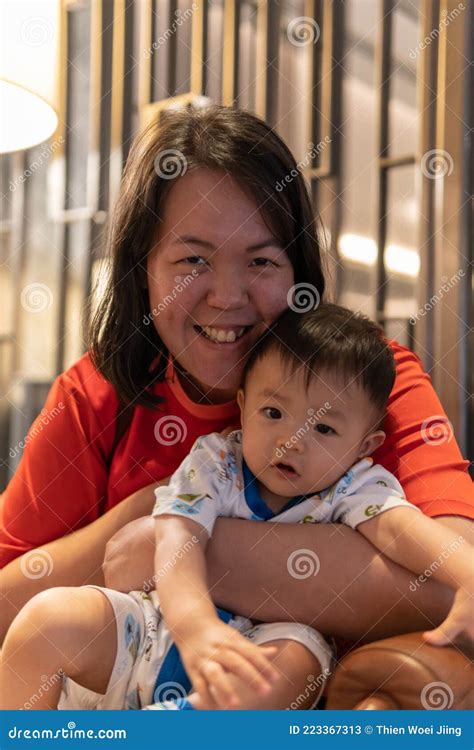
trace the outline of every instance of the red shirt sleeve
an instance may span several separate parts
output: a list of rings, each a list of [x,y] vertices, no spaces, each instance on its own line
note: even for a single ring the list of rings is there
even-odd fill
[[[107,490],[107,462],[114,436],[117,401],[113,390],[93,367],[89,357],[85,355],[81,360],[55,380],[48,395],[44,408],[29,430],[20,464],[0,500],[0,567],[27,551],[64,535],[97,519]]]
[[[430,377],[423,370],[420,359],[412,352],[393,341],[389,341],[396,360],[397,376],[389,401],[385,429],[387,437],[384,443],[372,457],[395,475],[405,491],[408,500],[429,516],[452,515],[474,518],[474,501],[473,484],[468,471],[469,462],[464,460],[454,436],[451,425],[432,386]]]

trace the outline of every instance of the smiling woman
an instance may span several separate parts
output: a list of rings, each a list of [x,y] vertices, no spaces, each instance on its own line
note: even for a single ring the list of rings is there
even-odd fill
[[[141,588],[153,573],[154,537],[151,513],[156,485],[165,484],[200,436],[241,426],[236,396],[245,364],[259,336],[288,307],[301,284],[323,300],[325,288],[320,245],[307,188],[300,173],[280,191],[275,187],[297,168],[291,152],[271,128],[248,112],[217,106],[203,110],[175,112],[149,126],[131,148],[109,232],[111,279],[91,326],[89,352],[55,380],[44,407],[49,413],[60,403],[65,406],[36,438],[27,444],[20,464],[1,501],[0,562],[3,566],[2,634],[18,611],[37,592],[50,587],[104,582],[102,566],[106,544],[110,541],[106,566],[107,584],[123,591]],[[433,580],[415,591],[409,590],[409,574],[381,556],[351,529],[335,530],[330,524],[283,524],[276,537],[260,524],[238,519],[219,519],[208,549],[209,585],[216,602],[234,612],[270,622],[292,619],[315,624],[325,633],[365,639],[421,628],[442,619],[449,605],[451,593]],[[428,441],[424,424],[444,411],[415,354],[391,341],[397,372],[384,428],[388,438],[373,458],[397,477],[408,499],[429,516],[463,516],[439,520],[468,537],[473,510],[471,481],[455,440]],[[321,574],[295,584],[286,567],[289,556],[301,549],[317,549]],[[37,572],[44,558],[48,574]],[[341,565],[342,552],[351,565]]]

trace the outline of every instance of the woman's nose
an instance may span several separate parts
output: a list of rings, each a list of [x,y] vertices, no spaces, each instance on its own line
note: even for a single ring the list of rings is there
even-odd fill
[[[249,298],[247,286],[245,282],[240,278],[235,270],[229,269],[223,271],[214,271],[209,275],[210,287],[207,298],[208,304],[212,307],[216,307],[225,309],[240,308],[248,304]]]

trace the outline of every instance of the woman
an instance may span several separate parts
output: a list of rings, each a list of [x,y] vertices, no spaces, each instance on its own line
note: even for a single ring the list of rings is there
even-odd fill
[[[238,426],[238,409],[234,399],[246,357],[262,331],[297,297],[303,283],[316,302],[324,293],[321,251],[306,187],[286,146],[268,126],[247,112],[216,106],[205,111],[176,113],[149,127],[133,144],[108,238],[113,261],[110,284],[91,327],[90,352],[55,381],[44,408],[55,413],[45,429],[28,442],[20,466],[3,496],[0,544],[6,606],[2,608],[2,634],[19,609],[35,592],[54,586],[105,582],[101,569],[106,543],[122,528],[108,547],[106,584],[122,590],[138,589],[153,573],[153,525],[150,518],[155,484],[167,481],[199,435]],[[216,603],[237,613],[268,621],[292,618],[339,636],[367,640],[407,630],[423,629],[442,620],[450,604],[451,592],[430,581],[412,591],[410,574],[375,553],[371,545],[353,531],[329,525],[290,526],[278,530],[278,540],[263,524],[220,518],[208,554],[210,584]],[[410,501],[467,539],[472,532],[472,484],[454,438],[444,443],[427,439],[423,423],[444,413],[417,356],[392,341],[398,372],[386,422],[387,441],[373,457],[398,477]],[[319,575],[289,575],[288,558],[309,551],[319,559]]]

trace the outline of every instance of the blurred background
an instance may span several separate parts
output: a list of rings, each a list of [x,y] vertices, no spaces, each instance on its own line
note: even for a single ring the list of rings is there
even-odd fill
[[[5,486],[21,456],[20,444],[41,407],[52,380],[84,353],[83,323],[86,299],[108,274],[103,254],[103,236],[130,146],[137,129],[169,107],[200,106],[213,101],[252,110],[271,124],[290,146],[311,190],[315,211],[323,221],[333,299],[382,322],[389,336],[412,348],[422,359],[446,410],[465,457],[473,456],[472,233],[471,196],[472,65],[472,3],[445,0],[64,0],[1,0],[0,102],[2,106],[0,256],[0,490]]]

